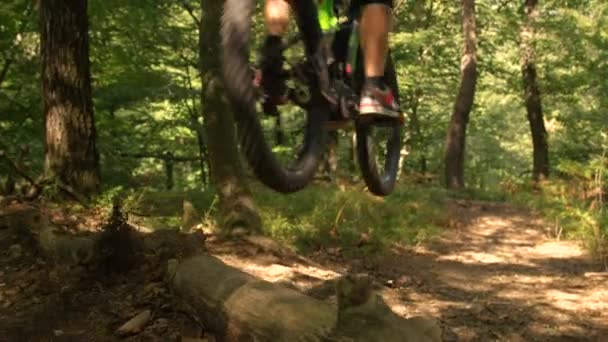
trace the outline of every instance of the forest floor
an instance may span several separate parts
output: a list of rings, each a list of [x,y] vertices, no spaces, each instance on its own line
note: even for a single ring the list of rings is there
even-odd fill
[[[558,241],[549,237],[550,231],[544,222],[527,211],[502,203],[455,201],[450,206],[450,215],[455,223],[438,238],[429,243],[411,248],[396,247],[379,255],[354,260],[341,257],[339,250],[312,256],[317,265],[281,264],[280,260],[270,261],[261,256],[235,255],[232,248],[211,245],[211,250],[227,263],[270,281],[287,281],[312,294],[323,288],[321,282],[347,272],[366,272],[374,275],[385,300],[397,314],[407,317],[423,315],[437,318],[442,323],[444,341],[608,341],[608,273],[590,259],[582,248],[572,241]]]
[[[453,201],[449,206],[452,225],[434,240],[414,247],[395,247],[389,250],[359,258],[343,256],[339,248],[324,250],[305,257],[270,252],[246,242],[227,242],[209,238],[206,244],[208,250],[228,264],[268,281],[289,283],[317,298],[334,301],[332,279],[348,272],[363,272],[373,275],[377,282],[377,288],[394,312],[405,317],[420,316],[434,317],[441,323],[444,341],[608,341],[608,273],[590,259],[581,247],[571,241],[559,241],[551,237],[551,231],[543,221],[529,212],[504,203]],[[163,281],[164,266],[149,256],[139,269],[123,276],[105,279],[82,268],[61,269],[27,251],[27,244],[0,227],[0,341],[98,341],[119,340],[114,330],[140,312],[150,310],[151,318],[141,333],[121,338],[129,341],[172,340],[193,341],[213,341],[198,324],[190,319]]]

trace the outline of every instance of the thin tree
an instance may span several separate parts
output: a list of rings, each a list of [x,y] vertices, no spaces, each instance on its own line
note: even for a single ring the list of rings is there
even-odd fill
[[[464,47],[461,62],[461,77],[458,95],[456,99],[447,133],[445,157],[445,164],[446,186],[451,189],[459,189],[464,187],[464,163],[466,136],[466,129],[469,119],[469,115],[474,102],[477,74],[476,37],[475,0],[461,0],[462,12],[462,31],[464,43]]]
[[[218,194],[222,220],[221,225],[228,233],[237,228],[243,228],[254,232],[260,229],[260,218],[253,204],[252,196],[246,181],[245,173],[240,160],[236,143],[235,124],[233,116],[228,107],[225,99],[221,74],[220,47],[220,27],[223,5],[223,1],[211,0],[201,0],[202,13],[199,39],[201,76],[203,80],[201,102],[201,107],[204,118],[204,125],[211,175]]]
[[[41,53],[42,63],[42,85],[45,125],[45,172],[48,177],[70,187],[81,194],[89,195],[98,192],[100,185],[98,153],[96,146],[96,134],[91,92],[87,5],[87,0],[45,0],[40,2]]]
[[[547,133],[544,122],[540,90],[537,79],[535,45],[534,47],[535,35],[535,22],[538,15],[537,0],[525,0],[524,9],[524,16],[520,34],[520,60],[522,73],[525,107],[526,105],[527,115],[530,126],[533,145],[533,180],[538,181],[543,180],[549,176],[549,157],[547,137]]]

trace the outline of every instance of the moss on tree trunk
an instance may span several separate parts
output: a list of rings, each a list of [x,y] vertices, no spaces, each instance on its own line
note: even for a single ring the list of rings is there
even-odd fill
[[[239,157],[239,153],[236,143],[236,138],[234,118],[228,107],[225,97],[221,73],[220,48],[220,22],[223,6],[222,1],[200,0],[203,10],[201,22],[199,43],[200,47],[200,66],[203,83],[202,90],[202,110],[204,118],[204,127],[207,144],[212,179],[219,197],[222,222],[221,225],[228,233],[236,228],[244,228],[249,231],[259,231],[261,225],[259,216],[254,206],[252,195],[247,185],[244,171]]]

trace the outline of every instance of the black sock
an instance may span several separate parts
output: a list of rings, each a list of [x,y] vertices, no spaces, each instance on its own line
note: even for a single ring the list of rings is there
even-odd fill
[[[382,76],[374,76],[372,77],[367,77],[366,79],[366,83],[367,83],[380,88],[384,88],[384,77]]]
[[[280,70],[282,66],[282,37],[277,35],[267,35],[265,39],[264,44],[261,51],[262,55],[262,68],[265,69],[276,70]]]
[[[281,45],[282,41],[282,37],[278,35],[267,35],[265,41],[265,46],[276,46]]]

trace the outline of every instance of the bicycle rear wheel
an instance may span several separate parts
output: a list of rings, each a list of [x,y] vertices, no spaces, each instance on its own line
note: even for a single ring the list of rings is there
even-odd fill
[[[315,74],[311,73],[308,81],[309,99],[303,107],[305,123],[300,131],[303,135],[293,159],[286,162],[284,154],[271,146],[271,138],[266,134],[256,107],[256,96],[252,82],[253,76],[250,58],[250,47],[252,43],[252,24],[256,7],[256,0],[226,0],[222,22],[223,69],[227,94],[235,114],[237,133],[241,149],[254,173],[262,183],[279,192],[288,193],[298,191],[307,185],[315,174],[324,145],[325,133],[323,126],[328,117],[329,107],[319,91]],[[299,34],[305,46],[308,62],[320,39],[320,30],[316,14],[316,8],[311,1],[298,1],[296,12],[299,19]]]
[[[391,193],[394,188],[398,171],[402,140],[402,125],[382,126],[377,124],[360,122],[358,121],[356,125],[357,149],[358,162],[362,173],[363,178],[368,188],[374,195],[385,196]],[[399,93],[396,73],[392,59],[389,55],[386,65],[385,72],[385,81],[397,95]],[[358,91],[360,92],[364,78],[361,73],[358,78]],[[361,64],[357,70],[364,70]]]

